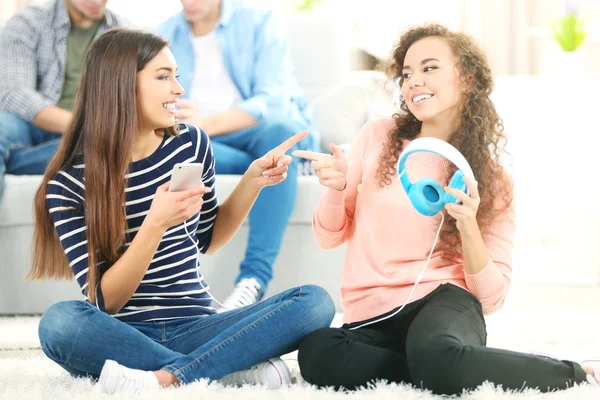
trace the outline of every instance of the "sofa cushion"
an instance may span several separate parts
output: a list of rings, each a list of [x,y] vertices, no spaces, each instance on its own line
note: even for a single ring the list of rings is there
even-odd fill
[[[322,135],[322,148],[327,149],[330,142],[340,145],[352,143],[362,126],[371,119],[392,115],[397,109],[393,103],[389,86],[390,82],[381,71],[355,71],[348,75],[344,82],[330,89],[325,93],[313,100],[312,104],[314,112],[315,123]]]
[[[314,12],[309,14],[295,14],[288,15],[284,22],[289,33],[290,53],[294,67],[296,79],[302,88],[307,100],[311,101],[331,88],[342,83],[350,71],[350,64],[349,55],[352,44],[351,38],[352,28],[350,21],[332,20],[331,15]]]
[[[5,176],[3,197],[0,201],[0,227],[24,226],[33,224],[33,204],[36,192],[42,180],[42,175],[24,175],[20,176],[10,175]]]
[[[41,175],[24,176],[6,175],[4,195],[0,203],[0,228],[18,226],[27,226],[33,224],[33,199],[42,179]],[[299,182],[298,193],[296,205],[290,222],[310,224],[312,220],[312,215],[323,189],[315,176],[299,176]],[[239,181],[241,176],[237,175],[217,175],[217,193],[221,202],[227,198]]]

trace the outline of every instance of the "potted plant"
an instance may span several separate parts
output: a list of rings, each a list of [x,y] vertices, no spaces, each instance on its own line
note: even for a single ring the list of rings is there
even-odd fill
[[[562,15],[555,23],[551,24],[554,38],[559,46],[556,47],[551,57],[546,60],[543,70],[547,73],[551,74],[570,73],[579,74],[583,73],[584,67],[584,59],[583,54],[580,48],[586,37],[583,20],[580,16],[579,9],[574,1],[563,1],[563,11]]]
[[[583,22],[579,15],[577,6],[571,1],[564,1],[564,13],[557,23],[551,25],[556,39],[563,51],[568,52],[575,52],[581,45],[585,39],[586,34],[583,28]]]

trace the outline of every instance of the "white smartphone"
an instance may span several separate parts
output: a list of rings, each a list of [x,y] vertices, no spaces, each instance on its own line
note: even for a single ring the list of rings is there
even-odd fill
[[[203,167],[203,163],[178,163],[173,167],[169,189],[170,192],[181,191],[197,187],[202,185]]]

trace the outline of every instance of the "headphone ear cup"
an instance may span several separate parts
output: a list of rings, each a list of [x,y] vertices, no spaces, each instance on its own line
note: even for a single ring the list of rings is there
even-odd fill
[[[424,178],[411,185],[408,196],[415,209],[422,214],[428,216],[435,216],[444,206],[443,196],[445,192],[438,182],[431,178]]]
[[[459,170],[457,170],[452,177],[448,185],[448,187],[460,190],[468,193],[467,187],[465,182],[463,178],[464,174]],[[458,200],[453,196],[448,193],[444,192],[443,199],[444,203],[456,203]]]

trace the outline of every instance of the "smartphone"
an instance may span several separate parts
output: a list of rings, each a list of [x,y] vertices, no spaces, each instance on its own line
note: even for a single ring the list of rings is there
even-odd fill
[[[202,185],[203,167],[203,163],[178,163],[173,167],[169,189],[170,192],[181,191],[197,187]]]

